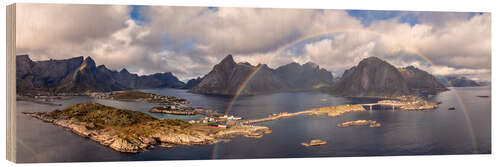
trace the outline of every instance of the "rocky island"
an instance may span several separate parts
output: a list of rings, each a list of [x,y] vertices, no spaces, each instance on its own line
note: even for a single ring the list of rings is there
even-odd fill
[[[326,144],[326,141],[319,140],[315,139],[316,140],[311,140],[308,144],[307,142],[303,142],[300,144],[307,147],[310,146],[318,146]]]
[[[351,121],[338,124],[337,125],[338,127],[342,127],[357,126],[363,126],[376,127],[380,127],[381,125],[382,124],[375,122],[377,121],[369,120],[357,120],[355,121]]]
[[[240,135],[251,137],[263,135],[263,133],[270,133],[269,128],[262,126],[245,126],[247,125],[223,128],[211,128],[205,124],[192,124],[179,120],[174,120],[158,119],[144,113],[135,111],[114,108],[96,103],[88,103],[84,104],[77,104],[62,110],[55,110],[51,112],[45,112],[23,113],[41,120],[68,129],[82,137],[86,137],[108,147],[120,152],[124,152],[135,153],[143,151],[155,146],[174,147],[178,145],[212,144],[224,140],[229,137]]]

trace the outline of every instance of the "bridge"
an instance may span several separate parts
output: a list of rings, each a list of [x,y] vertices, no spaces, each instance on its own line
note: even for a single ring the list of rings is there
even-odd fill
[[[364,107],[370,108],[368,109],[371,110],[373,109],[373,106],[390,107],[392,107],[393,110],[397,108],[401,108],[400,107],[405,105],[406,104],[398,103],[369,103],[365,104],[359,104],[362,105]]]

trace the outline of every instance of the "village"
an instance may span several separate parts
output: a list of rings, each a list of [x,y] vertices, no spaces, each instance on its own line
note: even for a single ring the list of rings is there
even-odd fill
[[[130,90],[125,91],[105,92],[96,92],[88,93],[87,95],[93,98],[100,99],[118,100],[123,101],[129,101],[146,102],[159,104],[164,105],[169,105],[188,104],[189,102],[188,100],[176,97],[177,96],[165,96],[151,93],[147,93],[138,91]]]

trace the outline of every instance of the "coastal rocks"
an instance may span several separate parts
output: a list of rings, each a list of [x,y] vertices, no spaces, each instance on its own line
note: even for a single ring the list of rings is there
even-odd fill
[[[191,135],[187,134],[167,133],[157,133],[149,137],[141,137],[131,138],[125,139],[113,134],[113,131],[95,130],[88,129],[84,124],[76,121],[70,120],[60,120],[52,119],[44,115],[45,113],[23,113],[33,117],[56,125],[70,130],[74,133],[80,136],[88,138],[97,142],[105,146],[107,146],[117,151],[122,152],[134,153],[144,151],[148,148],[158,144],[165,146],[183,145],[204,144],[211,144],[217,142],[216,138],[212,137],[208,135]]]
[[[315,108],[310,110],[304,111],[309,115],[322,115],[326,114],[330,117],[336,117],[341,116],[348,113],[353,112],[359,112],[366,111],[364,107],[361,105],[352,105],[346,104],[348,105],[331,106],[329,107]]]
[[[429,110],[436,109],[438,106],[438,104],[433,102],[424,101],[420,101],[412,104],[407,104],[400,107],[400,109],[405,110]]]
[[[167,133],[169,134],[162,133],[157,134],[153,135],[153,137],[162,143],[167,143],[181,145],[185,145],[204,144],[211,144],[217,142],[216,138],[210,137],[211,136],[202,135],[198,136],[198,135],[179,134],[175,134]]]
[[[380,127],[381,125],[382,124],[375,122],[377,121],[369,120],[357,120],[355,121],[351,121],[338,124],[337,125],[338,127],[342,127],[357,126],[363,126],[376,127]]]
[[[358,112],[367,111],[360,105],[344,105],[342,106],[338,106],[334,107],[334,110],[329,111],[328,114],[329,117],[336,117],[341,116],[348,113],[353,112]]]
[[[216,134],[217,137],[225,137],[239,135],[244,135],[245,137],[258,138],[262,137],[263,133],[271,133],[271,130],[267,127],[262,126],[244,125],[245,126],[240,126],[234,127],[221,131],[220,131],[217,133]]]
[[[116,138],[113,143],[109,145],[109,147],[115,150],[122,152],[127,152],[132,153],[141,151],[137,145],[133,145],[133,144],[125,140],[126,139]]]
[[[316,140],[311,140],[308,144],[307,142],[303,142],[300,144],[307,147],[310,146],[318,146],[326,144],[326,141],[319,140],[315,139]]]
[[[186,122],[178,120],[159,120],[140,112],[133,111],[114,108],[94,103],[89,103],[85,104],[78,104],[63,110],[57,110],[48,113],[44,112],[28,113],[29,112],[22,113],[38,119],[70,130],[77,135],[90,139],[119,152],[135,153],[144,151],[157,145],[164,147],[173,147],[177,145],[188,145],[211,144],[218,142],[224,141],[225,138],[240,135],[251,138],[259,138],[266,134],[271,133],[268,127],[260,126],[233,126],[225,129],[219,128],[215,129],[202,125],[193,126]]]

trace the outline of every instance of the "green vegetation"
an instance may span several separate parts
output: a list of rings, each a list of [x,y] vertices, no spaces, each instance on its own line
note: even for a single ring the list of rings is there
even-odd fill
[[[162,132],[180,132],[191,126],[189,123],[181,120],[159,120],[147,114],[140,112],[115,108],[96,103],[88,103],[84,104],[77,104],[62,110],[57,110],[47,113],[46,116],[52,119],[73,120],[81,123],[85,123],[85,127],[90,130],[109,130],[113,131],[121,138],[127,140],[136,139],[139,137],[150,137],[152,134]]]
[[[140,91],[128,90],[129,91],[115,92],[110,93],[108,98],[119,100],[132,101],[144,101],[161,104],[171,104],[169,105],[176,104],[186,104],[189,102],[185,99],[180,98],[173,96],[166,96],[149,93],[141,92]]]
[[[56,110],[47,114],[48,117],[55,119],[75,119],[81,122],[93,123],[98,125],[105,126],[128,126],[146,122],[156,120],[155,118],[149,115],[144,113],[127,110],[119,109],[106,106],[96,103],[89,103],[85,104],[77,104],[73,106],[67,108],[63,110]]]
[[[111,94],[111,98],[112,97],[119,100],[139,99],[142,99],[151,98],[152,94],[148,93],[140,92],[141,91],[136,91],[128,90],[130,91],[125,91],[117,93],[115,93]]]

